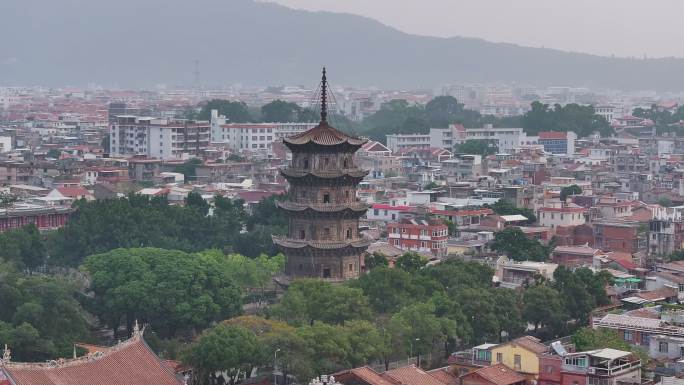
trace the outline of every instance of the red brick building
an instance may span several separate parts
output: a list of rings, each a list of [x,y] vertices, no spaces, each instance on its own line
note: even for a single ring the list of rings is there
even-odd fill
[[[606,251],[618,251],[633,254],[638,252],[647,250],[648,238],[648,224],[638,222],[610,220],[612,221],[598,221],[593,223],[594,235],[594,243],[593,247]]]
[[[447,251],[448,227],[442,223],[410,220],[404,223],[391,223],[387,225],[389,244],[407,251],[429,252],[436,256],[445,256]]]
[[[69,207],[45,207],[37,205],[22,204],[18,204],[13,207],[0,209],[0,232],[20,228],[30,224],[35,224],[39,230],[51,230],[59,228],[65,225],[68,220],[69,216],[73,210]]]

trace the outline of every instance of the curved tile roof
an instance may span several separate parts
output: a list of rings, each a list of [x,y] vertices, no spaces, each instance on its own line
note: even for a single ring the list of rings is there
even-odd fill
[[[329,241],[321,241],[305,240],[293,239],[282,236],[272,236],[273,241],[280,246],[293,249],[299,249],[309,247],[317,249],[339,249],[348,247],[357,248],[366,248],[371,244],[370,240],[363,239],[349,242]]]
[[[284,201],[275,203],[283,209],[291,211],[300,211],[311,210],[319,212],[337,212],[345,210],[349,210],[361,212],[366,212],[369,206],[362,202],[357,202],[346,204],[305,204],[288,201]]]
[[[129,340],[106,350],[92,355],[63,362],[58,362],[53,365],[41,363],[34,364],[9,362],[0,365],[0,371],[4,370],[15,385],[162,385],[181,385],[180,381],[175,376],[150,349],[140,337],[136,336]]]
[[[340,131],[329,125],[327,121],[322,121],[315,127],[306,131],[283,139],[286,144],[303,145],[311,143],[326,146],[333,146],[347,143],[353,146],[360,146],[366,143],[366,139],[359,138],[348,135]]]

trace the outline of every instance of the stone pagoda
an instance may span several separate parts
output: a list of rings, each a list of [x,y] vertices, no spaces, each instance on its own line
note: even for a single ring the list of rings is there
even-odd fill
[[[286,273],[292,278],[310,277],[338,281],[358,277],[361,257],[370,243],[359,233],[359,218],[366,213],[368,206],[356,200],[357,186],[368,173],[354,165],[354,153],[367,141],[346,134],[330,126],[327,120],[327,81],[324,67],[321,85],[321,121],[317,126],[305,132],[282,139],[292,154],[292,162],[280,172],[289,182],[288,200],[279,203],[279,207],[287,212],[289,219],[289,227],[287,236],[274,236],[273,240],[283,254],[287,256]]]

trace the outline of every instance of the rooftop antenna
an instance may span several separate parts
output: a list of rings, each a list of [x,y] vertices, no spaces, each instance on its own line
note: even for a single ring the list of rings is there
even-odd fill
[[[327,102],[326,98],[327,90],[327,86],[326,69],[324,66],[322,70],[321,93],[321,109],[320,113],[321,117],[321,122],[327,122]]]
[[[194,78],[194,88],[199,91],[201,89],[200,82],[200,81],[199,60],[197,58],[195,61],[195,66],[193,74]]]

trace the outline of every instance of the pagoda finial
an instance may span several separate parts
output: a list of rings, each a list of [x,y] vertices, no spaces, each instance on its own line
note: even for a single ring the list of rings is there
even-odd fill
[[[11,351],[8,346],[9,345],[5,344],[2,358],[3,363],[9,363],[11,360]]]
[[[324,66],[322,70],[321,94],[321,122],[327,122],[327,86],[326,69]]]

